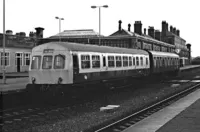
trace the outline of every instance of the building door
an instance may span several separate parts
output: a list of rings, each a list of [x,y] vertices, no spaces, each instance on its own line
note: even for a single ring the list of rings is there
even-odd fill
[[[20,72],[20,58],[17,58],[17,72]]]
[[[22,53],[16,53],[15,56],[15,63],[17,72],[21,72],[21,69],[20,69],[22,65]]]

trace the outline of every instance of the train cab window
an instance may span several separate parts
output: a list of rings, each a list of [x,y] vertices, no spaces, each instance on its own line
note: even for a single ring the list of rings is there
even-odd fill
[[[53,58],[52,56],[44,56],[43,59],[42,68],[45,69],[51,69],[52,68],[52,64]]]
[[[132,59],[129,55],[129,66],[132,66]]]
[[[115,67],[115,65],[114,56],[108,56],[108,67]]]
[[[100,68],[100,56],[98,55],[92,55],[92,68]]]
[[[121,67],[122,65],[122,63],[121,56],[117,56],[115,57],[116,61],[116,67]]]
[[[40,69],[41,61],[41,56],[33,56],[32,58],[31,69]]]
[[[65,65],[65,56],[63,55],[56,55],[54,59],[54,69],[64,69]]]
[[[136,65],[139,66],[139,57],[136,57]]]
[[[143,57],[140,57],[140,63],[142,67],[143,65]]]
[[[123,66],[126,67],[128,66],[128,57],[127,56],[123,56]]]
[[[135,57],[133,57],[133,66],[135,66]]]
[[[88,55],[81,55],[81,68],[84,69],[89,69],[90,67],[90,56]]]

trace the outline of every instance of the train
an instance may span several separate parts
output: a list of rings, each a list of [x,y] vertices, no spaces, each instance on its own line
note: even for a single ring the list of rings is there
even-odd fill
[[[178,73],[180,68],[179,63],[179,56],[174,53],[162,52],[137,49],[120,48],[116,47],[102,46],[87,44],[83,44],[68,42],[50,42],[34,47],[32,50],[32,58],[30,63],[29,72],[29,82],[26,87],[27,90],[30,96],[35,94],[40,95],[48,95],[48,97],[57,97],[69,95],[69,91],[78,90],[83,91],[87,89],[95,90],[98,86],[103,89],[104,88],[112,88],[116,87],[125,83],[131,83],[135,78],[144,77],[148,77],[154,75],[169,74],[173,74]]]

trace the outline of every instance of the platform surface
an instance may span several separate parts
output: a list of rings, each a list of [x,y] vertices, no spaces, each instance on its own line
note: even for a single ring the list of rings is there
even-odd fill
[[[124,130],[123,132],[200,132],[200,88],[192,93],[174,103],[167,107],[155,113],[132,126]]]
[[[168,122],[166,124],[156,131],[157,132],[200,132],[200,99],[199,99],[189,107],[183,111],[178,115],[174,118]]]
[[[25,89],[27,84],[29,80],[29,79],[28,77],[25,77],[21,78],[12,78],[6,79],[6,84],[3,83],[3,79],[0,79],[0,92],[6,92],[10,91],[19,90]]]
[[[180,67],[181,72],[183,70],[184,70],[196,68],[200,68],[200,65],[187,65],[183,67]]]

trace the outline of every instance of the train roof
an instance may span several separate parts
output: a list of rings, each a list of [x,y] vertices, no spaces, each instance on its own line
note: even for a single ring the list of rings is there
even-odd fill
[[[89,52],[93,52],[110,53],[122,53],[137,54],[141,54],[148,55],[148,52],[144,51],[145,50],[135,49],[121,48],[117,47],[103,46],[94,45],[90,44],[84,44],[68,42],[48,42],[50,43],[46,43],[33,48],[33,51],[40,50],[42,50],[46,48],[49,49],[51,48],[56,49],[53,47],[60,46],[64,48],[69,51],[76,51]]]
[[[179,57],[177,54],[173,53],[164,52],[152,51],[148,51],[154,56],[159,56],[172,57]]]

